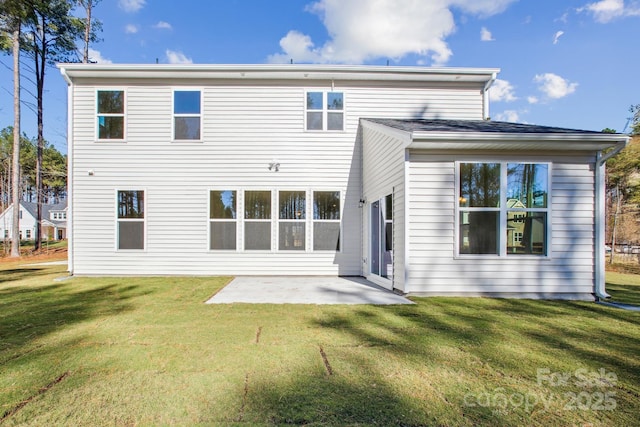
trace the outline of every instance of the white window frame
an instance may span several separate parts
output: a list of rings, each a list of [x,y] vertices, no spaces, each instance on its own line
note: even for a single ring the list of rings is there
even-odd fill
[[[342,191],[334,189],[313,189],[311,192],[310,203],[311,201],[311,209],[309,217],[311,223],[310,238],[310,247],[313,252],[330,253],[341,253],[343,244],[343,234],[342,223],[344,203]],[[339,219],[335,220],[315,219],[313,210],[314,204],[314,197],[316,192],[337,192],[340,203],[339,212]],[[337,250],[325,249],[314,249],[315,245],[314,239],[315,225],[317,223],[339,223],[339,246]]]
[[[94,128],[95,132],[95,140],[99,142],[125,142],[127,139],[127,89],[120,87],[102,87],[95,90],[95,124]],[[123,113],[101,113],[98,111],[99,103],[99,92],[105,92],[107,91],[114,92],[118,91],[123,93]],[[100,138],[99,128],[100,124],[99,118],[102,116],[105,117],[123,117],[123,136],[121,139],[117,138]]]
[[[277,252],[292,253],[302,253],[309,252],[310,245],[309,226],[309,211],[312,206],[310,202],[309,195],[310,191],[302,189],[291,188],[279,188],[275,190],[277,194],[276,193],[275,221],[277,222],[275,247]],[[280,193],[284,191],[291,192],[301,192],[305,194],[305,219],[280,219],[279,215],[280,213]],[[304,233],[305,241],[304,248],[300,250],[294,249],[280,249],[280,227],[283,222],[301,222],[305,227]]]
[[[275,218],[278,214],[278,211],[276,207],[277,197],[275,193],[279,190],[269,189],[252,189],[244,189],[241,191],[242,203],[241,219],[242,223],[241,227],[242,231],[241,242],[242,240],[242,251],[252,253],[264,253],[273,252],[275,247],[277,247],[276,236],[274,235],[274,231],[277,227]],[[245,196],[247,192],[270,192],[270,200],[271,206],[269,219],[246,219],[246,201]],[[246,234],[246,223],[270,223],[270,245],[269,249],[246,249],[246,242],[245,238]]]
[[[528,259],[552,260],[552,208],[553,204],[552,175],[553,163],[547,160],[527,159],[497,159],[493,158],[483,159],[474,158],[472,159],[455,161],[455,194],[454,247],[454,259],[488,259],[492,258],[513,260]],[[492,163],[500,164],[500,208],[489,207],[473,208],[461,208],[458,198],[460,194],[460,164],[473,163],[479,164]],[[508,164],[540,164],[547,165],[547,208],[507,208],[507,202]],[[460,254],[460,212],[471,212],[473,211],[494,211],[499,212],[498,243],[498,254]],[[545,246],[546,254],[507,254],[507,216],[508,212],[546,212]]]
[[[197,143],[203,141],[203,130],[204,90],[200,87],[173,87],[171,94],[171,112],[172,116],[171,129],[171,138],[172,142],[181,143]],[[192,113],[176,114],[175,111],[175,92],[200,92],[200,112],[197,114]],[[176,136],[175,122],[177,117],[196,117],[199,119],[200,133],[200,139],[177,139]],[[216,191],[225,191],[223,190],[213,190]]]
[[[344,91],[317,89],[307,89],[304,93],[304,128],[306,132],[327,132],[336,133],[345,132],[346,112],[346,95]],[[328,93],[341,93],[343,106],[342,110],[329,110],[327,106]],[[322,129],[308,129],[307,121],[308,112],[322,112]],[[328,117],[331,112],[336,113],[340,111],[342,114],[342,129],[328,130]],[[307,104],[307,97],[309,93],[322,93],[322,109],[308,109]]]
[[[114,195],[115,207],[114,206],[115,238],[114,240],[115,244],[114,248],[116,252],[146,252],[147,248],[147,224],[148,202],[148,193],[146,188],[132,188],[128,187],[126,188],[117,188]],[[138,218],[119,218],[118,213],[119,204],[118,193],[126,191],[143,191],[143,203],[144,214],[142,219]],[[119,223],[122,222],[143,222],[143,249],[119,249]]]
[[[207,205],[207,248],[209,252],[218,253],[229,253],[240,252],[242,247],[243,239],[241,232],[242,217],[244,214],[241,198],[243,195],[243,190],[233,187],[216,187],[207,189],[206,195]],[[211,218],[211,191],[236,191],[236,218]],[[212,229],[211,224],[214,222],[234,222],[236,231],[236,240],[234,249],[211,249],[211,235]]]

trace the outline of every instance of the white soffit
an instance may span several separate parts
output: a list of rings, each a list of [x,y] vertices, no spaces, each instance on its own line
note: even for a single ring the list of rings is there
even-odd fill
[[[293,64],[283,65],[261,64],[256,65],[194,64],[179,65],[167,64],[57,64],[62,73],[72,80],[86,78],[133,79],[280,79],[307,80],[355,80],[400,81],[451,82],[484,83],[492,80],[500,70],[496,68],[461,68],[369,66],[325,65],[305,65]]]

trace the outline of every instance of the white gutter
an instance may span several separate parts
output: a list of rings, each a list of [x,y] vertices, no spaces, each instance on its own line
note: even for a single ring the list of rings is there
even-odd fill
[[[368,80],[379,81],[447,82],[470,82],[485,84],[500,70],[495,68],[447,68],[425,67],[327,65],[289,64],[284,65],[266,64],[245,65],[239,64],[77,64],[57,64],[58,68],[72,80],[81,78],[132,79],[181,79],[260,79],[323,80],[364,81]]]
[[[490,120],[489,108],[490,102],[489,95],[488,91],[497,78],[497,72],[494,72],[489,80],[485,83],[483,91],[483,120]]]
[[[605,254],[604,250],[605,244],[605,223],[606,219],[605,212],[605,189],[606,185],[605,180],[605,164],[607,160],[619,153],[622,149],[626,147],[629,141],[628,136],[625,140],[620,142],[615,145],[612,150],[603,155],[602,151],[598,151],[596,155],[595,180],[595,200],[594,213],[595,219],[594,223],[595,231],[595,244],[594,248],[595,274],[594,292],[597,301],[611,297],[606,293],[605,284]]]

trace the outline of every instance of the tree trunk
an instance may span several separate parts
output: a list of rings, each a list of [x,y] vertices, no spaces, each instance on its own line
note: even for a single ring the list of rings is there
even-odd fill
[[[20,207],[20,117],[20,41],[20,24],[18,23],[13,33],[14,85],[14,117],[13,140],[12,167],[12,197],[13,211],[11,257],[20,257],[20,251],[19,217]]]
[[[86,7],[85,5],[86,13],[86,18],[84,40],[85,43],[84,48],[83,63],[89,63],[89,48],[91,29],[91,18],[92,4],[92,0],[86,0]]]
[[[43,190],[42,169],[44,144],[43,127],[43,99],[44,79],[46,67],[47,47],[44,33],[44,29],[47,23],[43,16],[40,29],[42,32],[40,39],[42,44],[34,53],[36,73],[37,99],[37,146],[36,169],[36,231],[34,251],[39,250],[42,246],[42,216]]]
[[[611,249],[610,264],[612,265],[614,262],[614,258],[616,242],[616,236],[618,221],[618,217],[620,210],[621,203],[620,200],[620,195],[619,186],[616,186],[616,206],[614,214],[612,230],[612,240]]]

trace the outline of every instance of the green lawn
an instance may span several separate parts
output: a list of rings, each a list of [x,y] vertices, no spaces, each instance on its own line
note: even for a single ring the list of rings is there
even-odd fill
[[[626,303],[640,305],[640,275],[625,274],[614,272],[607,272],[607,280],[606,291],[612,296],[611,300],[613,301]]]
[[[640,407],[640,313],[604,307],[592,303],[456,298],[416,299],[415,306],[208,305],[202,303],[226,283],[226,278],[75,278],[61,282],[52,280],[65,274],[63,267],[29,268],[7,263],[0,270],[0,425],[209,425],[214,424],[413,425],[471,426],[476,425],[568,425],[637,426]],[[637,299],[637,288],[623,286],[628,276],[616,276],[611,292]]]

